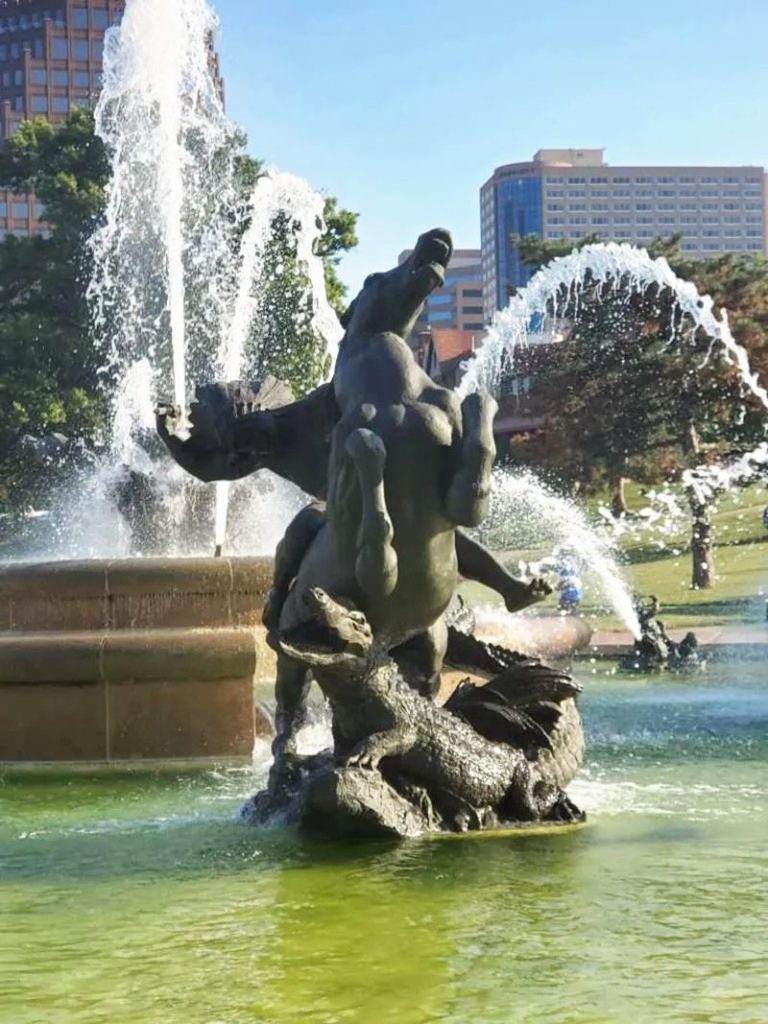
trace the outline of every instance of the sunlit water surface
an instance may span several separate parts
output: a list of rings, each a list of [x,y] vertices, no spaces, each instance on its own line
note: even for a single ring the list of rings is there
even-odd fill
[[[237,1024],[299,1022],[561,1022],[750,1022],[768,1021],[768,772],[768,690],[762,665],[747,664],[684,679],[644,681],[579,670],[588,690],[583,703],[591,739],[588,764],[572,793],[591,813],[587,827],[553,834],[429,839],[401,844],[314,844],[287,832],[259,832],[238,823],[237,808],[258,782],[245,768],[97,770],[0,769],[0,1018],[3,1024]]]

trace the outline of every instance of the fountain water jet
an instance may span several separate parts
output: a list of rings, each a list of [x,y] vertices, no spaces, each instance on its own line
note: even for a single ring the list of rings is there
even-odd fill
[[[621,242],[589,245],[554,260],[536,273],[527,285],[512,297],[506,309],[497,312],[475,359],[470,364],[458,390],[464,395],[484,388],[498,395],[503,365],[513,363],[516,349],[532,343],[550,341],[540,328],[547,318],[558,319],[570,305],[574,307],[576,317],[584,287],[596,287],[605,299],[623,294],[640,295],[653,287],[673,293],[675,305],[675,329],[666,344],[687,343],[702,330],[711,341],[705,362],[717,346],[727,360],[737,368],[744,391],[753,394],[768,411],[768,393],[752,370],[746,350],[733,337],[724,308],[717,317],[712,297],[700,294],[693,283],[677,277],[663,258],[653,259],[647,251]],[[766,459],[763,444],[730,467],[701,467],[684,472],[682,483],[703,509],[719,491],[758,472]],[[637,620],[625,587],[618,575],[609,571],[610,562],[595,552],[605,593],[622,620],[636,633]],[[542,511],[549,506],[549,494],[542,488],[537,499]],[[581,541],[594,549],[586,522]],[[537,488],[532,479],[526,477],[529,500]],[[582,516],[574,507],[573,517]]]
[[[676,276],[664,258],[653,259],[647,251],[627,244],[610,242],[590,245],[554,260],[537,272],[527,285],[511,298],[507,307],[496,314],[479,350],[461,383],[460,391],[463,395],[484,387],[495,394],[498,390],[502,356],[513,357],[515,348],[535,340],[539,332],[531,327],[547,315],[558,316],[561,295],[577,305],[584,285],[588,282],[599,286],[604,297],[615,294],[627,283],[632,294],[640,294],[653,286],[673,292],[681,321],[688,319],[687,332],[690,338],[701,328],[712,340],[712,346],[721,345],[727,358],[738,368],[743,385],[768,409],[768,393],[750,367],[747,351],[733,338],[725,309],[720,311],[720,319],[715,315],[713,298],[700,295],[694,284]],[[683,340],[682,326],[676,337]]]
[[[322,260],[317,256],[316,246],[324,230],[324,198],[304,180],[289,174],[271,170],[256,183],[250,202],[250,223],[242,240],[236,294],[231,320],[223,336],[218,359],[218,373],[221,379],[228,381],[240,378],[245,370],[245,353],[247,336],[257,312],[258,294],[264,273],[264,256],[272,237],[275,218],[281,214],[288,214],[291,220],[295,242],[297,264],[308,280],[312,301],[311,329],[326,343],[329,373],[334,365],[339,342],[343,332],[337,317],[327,299]],[[216,484],[215,517],[215,550],[220,551],[225,543],[230,487],[229,481],[221,481]]]
[[[543,532],[547,540],[559,545],[570,545],[578,551],[584,566],[584,572],[595,581],[601,594],[610,607],[635,637],[640,636],[640,625],[626,584],[616,563],[617,550],[613,547],[611,540],[591,527],[584,512],[574,503],[550,491],[531,473],[513,473],[499,467],[493,473],[492,507],[486,527],[495,532],[504,529],[504,524],[509,521],[522,522]]]

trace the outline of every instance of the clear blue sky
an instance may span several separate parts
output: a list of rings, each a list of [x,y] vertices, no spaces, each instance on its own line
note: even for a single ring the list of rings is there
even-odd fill
[[[359,213],[360,247],[342,264],[342,278],[355,289],[368,271],[386,268],[421,231],[438,224],[451,228],[457,246],[479,245],[478,188],[498,164],[529,159],[539,147],[605,147],[608,163],[768,164],[768,0],[646,0],[629,4],[618,0],[479,0],[386,0],[210,0],[222,21],[219,44],[227,90],[228,113],[249,133],[249,151],[286,171],[300,174]]]

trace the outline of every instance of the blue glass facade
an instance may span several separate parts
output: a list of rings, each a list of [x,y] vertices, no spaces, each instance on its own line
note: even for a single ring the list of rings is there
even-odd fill
[[[543,222],[542,180],[539,175],[512,176],[499,182],[496,188],[497,303],[499,308],[505,308],[510,288],[517,288],[525,285],[532,275],[532,271],[522,264],[517,248],[511,238],[516,235],[523,237],[532,234],[543,236]]]

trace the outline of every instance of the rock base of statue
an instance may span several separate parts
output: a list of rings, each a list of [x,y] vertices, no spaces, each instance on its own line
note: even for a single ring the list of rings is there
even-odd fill
[[[585,822],[585,814],[562,792],[545,818],[534,820],[508,820],[501,818],[488,808],[480,809],[472,808],[460,801],[444,801],[439,812],[433,804],[426,789],[413,785],[405,796],[377,770],[336,764],[331,750],[321,754],[297,759],[293,766],[295,773],[293,782],[259,792],[243,806],[240,817],[249,824],[263,827],[295,825],[308,834],[327,838],[350,839],[412,838],[429,833],[460,833],[530,827],[534,825],[560,825]]]
[[[410,837],[429,832],[465,832],[539,823],[572,823],[584,817],[564,793],[582,761],[584,746],[582,723],[576,700],[580,688],[565,671],[498,649],[481,651],[500,671],[482,687],[462,682],[442,708],[412,689],[389,657],[378,648],[363,617],[318,591],[314,591],[315,620],[279,641],[284,653],[309,665],[331,706],[337,749],[306,757],[283,756],[272,769],[268,788],[251,800],[242,813],[251,823],[295,823],[307,831],[341,838]]]

